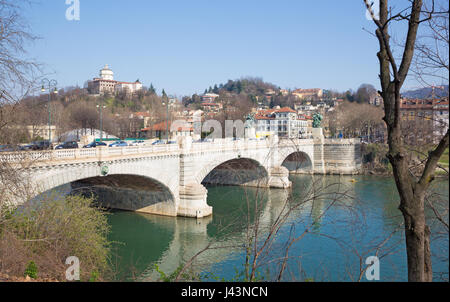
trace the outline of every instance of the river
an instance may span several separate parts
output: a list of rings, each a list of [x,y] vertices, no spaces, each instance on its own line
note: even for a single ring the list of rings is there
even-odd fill
[[[111,227],[110,240],[115,241],[112,260],[116,273],[116,279],[122,281],[155,281],[161,275],[155,269],[155,263],[163,273],[169,275],[209,244],[209,248],[195,258],[191,273],[201,273],[205,281],[220,280],[241,282],[245,259],[245,244],[248,233],[258,224],[258,247],[262,246],[268,236],[270,226],[276,223],[281,214],[286,214],[286,204],[293,208],[268,247],[263,250],[259,259],[258,275],[261,280],[273,281],[278,277],[288,242],[292,239],[298,239],[290,246],[286,268],[281,281],[366,281],[366,274],[361,272],[368,256],[378,256],[380,266],[380,281],[407,281],[406,256],[404,237],[401,226],[402,217],[398,208],[398,195],[392,178],[372,176],[320,176],[292,175],[293,189],[288,191],[228,186],[208,187],[208,204],[213,206],[213,216],[201,220],[182,218],[175,218],[116,211],[110,213],[109,222]],[[448,269],[449,241],[441,223],[434,219],[431,211],[428,220],[432,230],[432,256],[435,281],[448,280]],[[431,200],[443,200],[448,210],[448,179],[433,183]]]

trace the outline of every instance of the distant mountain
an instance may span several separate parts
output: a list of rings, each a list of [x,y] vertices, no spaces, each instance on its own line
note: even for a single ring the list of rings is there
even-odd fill
[[[433,89],[430,87],[426,87],[428,88],[424,88],[415,90],[407,91],[403,93],[402,94],[403,97],[417,99],[424,99],[431,98],[433,93]],[[449,86],[447,85],[443,85],[445,86],[437,86],[434,90],[435,96],[438,97],[443,97],[448,96],[449,90]]]

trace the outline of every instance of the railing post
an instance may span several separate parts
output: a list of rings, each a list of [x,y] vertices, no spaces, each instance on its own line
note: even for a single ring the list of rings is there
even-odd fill
[[[74,156],[75,154],[75,159],[81,158],[81,150],[80,149],[77,149],[76,148],[75,153]]]

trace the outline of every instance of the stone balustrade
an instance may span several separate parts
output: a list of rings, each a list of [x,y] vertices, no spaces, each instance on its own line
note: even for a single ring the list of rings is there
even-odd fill
[[[145,183],[144,179],[150,182],[143,186],[159,188],[158,195],[151,198],[148,191],[143,188],[139,194],[134,194],[134,189],[124,187],[118,196],[122,196],[120,200],[112,200],[109,204],[117,208],[161,215],[194,217],[198,218],[211,215],[212,209],[207,203],[207,190],[202,184],[210,181],[220,185],[221,178],[224,184],[256,186],[284,189],[291,187],[288,168],[282,166],[284,162],[293,153],[302,153],[310,164],[308,170],[294,172],[324,174],[350,174],[357,173],[361,162],[360,144],[358,140],[346,139],[325,139],[319,134],[313,139],[279,139],[275,137],[263,140],[243,139],[239,140],[227,139],[216,139],[210,142],[193,142],[191,137],[179,137],[177,144],[131,146],[127,147],[101,147],[90,149],[77,149],[0,153],[0,162],[7,162],[18,167],[37,189],[36,195],[65,184],[70,184],[94,179],[100,183],[102,179],[114,176],[115,181],[127,179],[129,186],[133,187],[133,177],[140,177],[138,183]],[[241,171],[254,171],[255,177],[228,177],[233,170],[228,170],[221,165],[231,161],[239,161],[246,167]],[[111,199],[103,185],[101,194]],[[125,199],[131,204],[123,204]],[[132,202],[138,198],[140,203]],[[211,178],[213,170],[216,176]]]

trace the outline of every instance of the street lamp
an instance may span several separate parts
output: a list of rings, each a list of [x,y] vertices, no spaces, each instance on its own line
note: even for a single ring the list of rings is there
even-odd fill
[[[167,139],[167,143],[169,143],[169,101],[167,98],[165,103],[163,100],[162,106],[166,105],[167,109],[167,119],[166,123]]]
[[[97,105],[96,107],[100,109],[100,142],[103,142],[103,116],[102,112],[106,107],[107,106],[103,106]]]
[[[48,122],[48,127],[49,135],[48,133],[49,140],[49,144],[51,147],[51,112],[50,108],[51,96],[52,93],[56,94],[58,93],[57,88],[57,81],[55,80],[50,80],[46,78],[45,77],[42,81],[42,85],[41,92],[46,92],[46,86],[48,89],[48,93],[49,91],[48,98],[48,113],[49,117]]]

